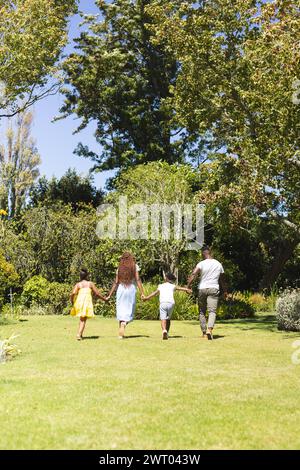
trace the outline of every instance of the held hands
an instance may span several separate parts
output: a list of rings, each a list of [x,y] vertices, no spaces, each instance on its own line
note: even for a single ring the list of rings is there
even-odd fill
[[[148,300],[146,296],[144,295],[146,294],[141,294],[141,299],[144,301]]]

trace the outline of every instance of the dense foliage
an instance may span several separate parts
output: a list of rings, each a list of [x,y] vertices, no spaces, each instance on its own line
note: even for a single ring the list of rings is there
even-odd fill
[[[297,286],[299,279],[299,135],[300,109],[299,0],[237,1],[222,0],[201,2],[169,0],[96,0],[100,15],[83,15],[84,29],[75,41],[76,49],[64,59],[63,66],[65,100],[61,118],[73,114],[81,120],[78,132],[93,121],[96,125],[95,139],[99,145],[96,153],[81,145],[76,152],[93,160],[96,170],[118,169],[118,173],[108,185],[106,193],[96,188],[92,176],[82,176],[72,169],[60,178],[38,178],[40,158],[30,133],[32,117],[28,112],[19,113],[44,93],[47,80],[58,72],[62,49],[65,44],[68,15],[76,10],[76,1],[49,1],[23,0],[4,2],[0,0],[1,23],[0,28],[0,116],[18,114],[17,122],[7,125],[7,135],[0,148],[0,224],[1,270],[0,303],[7,302],[9,290],[12,286],[22,306],[42,309],[51,304],[51,311],[62,312],[69,301],[65,293],[78,278],[78,270],[84,265],[88,268],[94,281],[105,290],[110,286],[122,251],[129,250],[135,254],[144,282],[159,283],[164,269],[174,271],[183,285],[200,256],[199,252],[186,250],[186,238],[149,237],[150,220],[140,226],[141,204],[182,207],[186,204],[205,204],[205,243],[212,245],[215,256],[224,265],[231,290],[262,291],[255,297],[247,294],[221,306],[220,313],[225,318],[232,316],[232,310],[241,315],[269,309],[273,300],[265,296],[265,289]],[[148,233],[147,237],[117,236],[113,239],[99,237],[99,224],[106,215],[95,210],[102,202],[115,208],[117,226],[124,214],[119,206],[120,196],[132,207],[128,217],[129,226]],[[186,312],[194,312],[194,306],[183,296]],[[153,307],[139,305],[141,317]],[[111,314],[111,306],[101,306],[103,313]],[[159,228],[161,218],[154,220]]]
[[[142,163],[161,160],[170,162],[183,161],[186,150],[193,140],[173,119],[173,111],[166,103],[165,99],[171,96],[170,85],[175,83],[178,69],[178,64],[174,57],[160,45],[155,45],[151,40],[153,35],[147,26],[152,21],[145,8],[152,3],[148,0],[116,0],[112,2],[97,0],[100,15],[86,15],[84,19],[86,28],[76,40],[76,52],[71,54],[64,63],[64,69],[66,74],[65,103],[61,110],[63,117],[75,113],[83,121],[79,128],[83,128],[91,121],[96,121],[97,127],[95,137],[100,149],[94,152],[81,144],[77,150],[78,154],[92,159],[97,169],[124,168]]]
[[[261,287],[268,287],[273,284],[285,264],[295,251],[300,239],[299,214],[299,168],[300,128],[299,83],[300,55],[299,50],[300,2],[276,0],[272,2],[245,0],[232,2],[225,0],[203,2],[156,0],[146,9],[156,25],[150,25],[151,30],[157,34],[153,44],[163,45],[181,64],[180,73],[172,89],[174,94],[168,101],[182,126],[209,137],[211,146],[206,165],[204,183],[199,199],[208,206],[215,227],[219,229],[221,225],[234,231],[247,230],[251,233],[258,229],[257,235],[271,253],[271,259],[261,283]],[[276,228],[277,233],[274,245],[270,244],[267,235]]]
[[[70,169],[59,179],[55,177],[49,180],[45,177],[40,178],[35,184],[31,186],[30,197],[30,206],[38,206],[39,204],[51,206],[58,202],[66,204],[71,204],[75,211],[79,209],[83,206],[89,204],[96,208],[103,201],[103,192],[95,187],[93,183],[93,178],[91,175],[87,176],[81,176],[74,170]]]
[[[53,84],[46,90],[45,86],[50,76],[54,77],[57,72],[57,62],[67,41],[67,26],[68,16],[76,11],[76,0],[0,0],[0,116],[10,116],[39,99],[47,92],[51,92],[56,88]]]

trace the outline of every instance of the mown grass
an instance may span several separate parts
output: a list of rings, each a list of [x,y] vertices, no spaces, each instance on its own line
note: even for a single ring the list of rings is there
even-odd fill
[[[69,317],[28,317],[25,321],[0,325],[0,339],[15,333],[21,336],[16,340],[23,354],[7,364],[0,365],[1,425],[0,449],[280,449],[300,449],[300,417],[299,400],[300,366],[291,363],[292,345],[298,334],[278,332],[272,316],[262,316],[252,320],[236,320],[219,323],[215,331],[216,338],[213,342],[201,341],[198,322],[174,322],[170,341],[161,342],[159,322],[137,321],[128,327],[128,338],[120,342],[116,336],[116,320],[97,318],[88,322],[85,341],[75,341],[77,321]]]

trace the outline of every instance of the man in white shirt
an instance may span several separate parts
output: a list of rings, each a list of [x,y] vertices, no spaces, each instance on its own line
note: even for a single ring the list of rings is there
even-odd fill
[[[220,291],[220,283],[223,290],[225,298],[227,297],[227,288],[224,276],[224,270],[222,265],[220,262],[213,258],[210,248],[207,246],[203,246],[202,251],[203,261],[198,263],[188,281],[188,288],[190,286],[197,275],[200,274],[199,291],[198,300],[200,324],[204,339],[214,339],[212,334],[215,323]],[[206,323],[206,310],[208,310],[209,315],[208,326]]]

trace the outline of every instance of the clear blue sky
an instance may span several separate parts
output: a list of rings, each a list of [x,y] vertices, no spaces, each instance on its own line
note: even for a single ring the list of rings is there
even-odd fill
[[[79,134],[73,135],[73,132],[79,124],[79,120],[74,116],[68,118],[54,123],[51,122],[54,116],[59,115],[58,111],[63,102],[63,96],[58,94],[47,98],[38,103],[34,107],[34,112],[35,120],[32,132],[33,136],[36,140],[37,146],[42,159],[41,174],[45,174],[48,178],[54,175],[59,177],[69,168],[75,168],[79,173],[86,174],[93,165],[90,160],[74,155],[73,152],[79,142],[81,142],[95,151],[99,149],[94,137],[95,124],[90,126]],[[70,44],[67,48],[68,53],[72,48],[72,38],[79,36],[79,24],[82,19],[77,15],[71,19],[70,26]],[[99,13],[99,9],[95,5],[93,0],[81,0],[80,5],[80,9],[86,13]],[[103,187],[107,178],[113,174],[112,172],[95,173],[95,183],[97,187]]]

